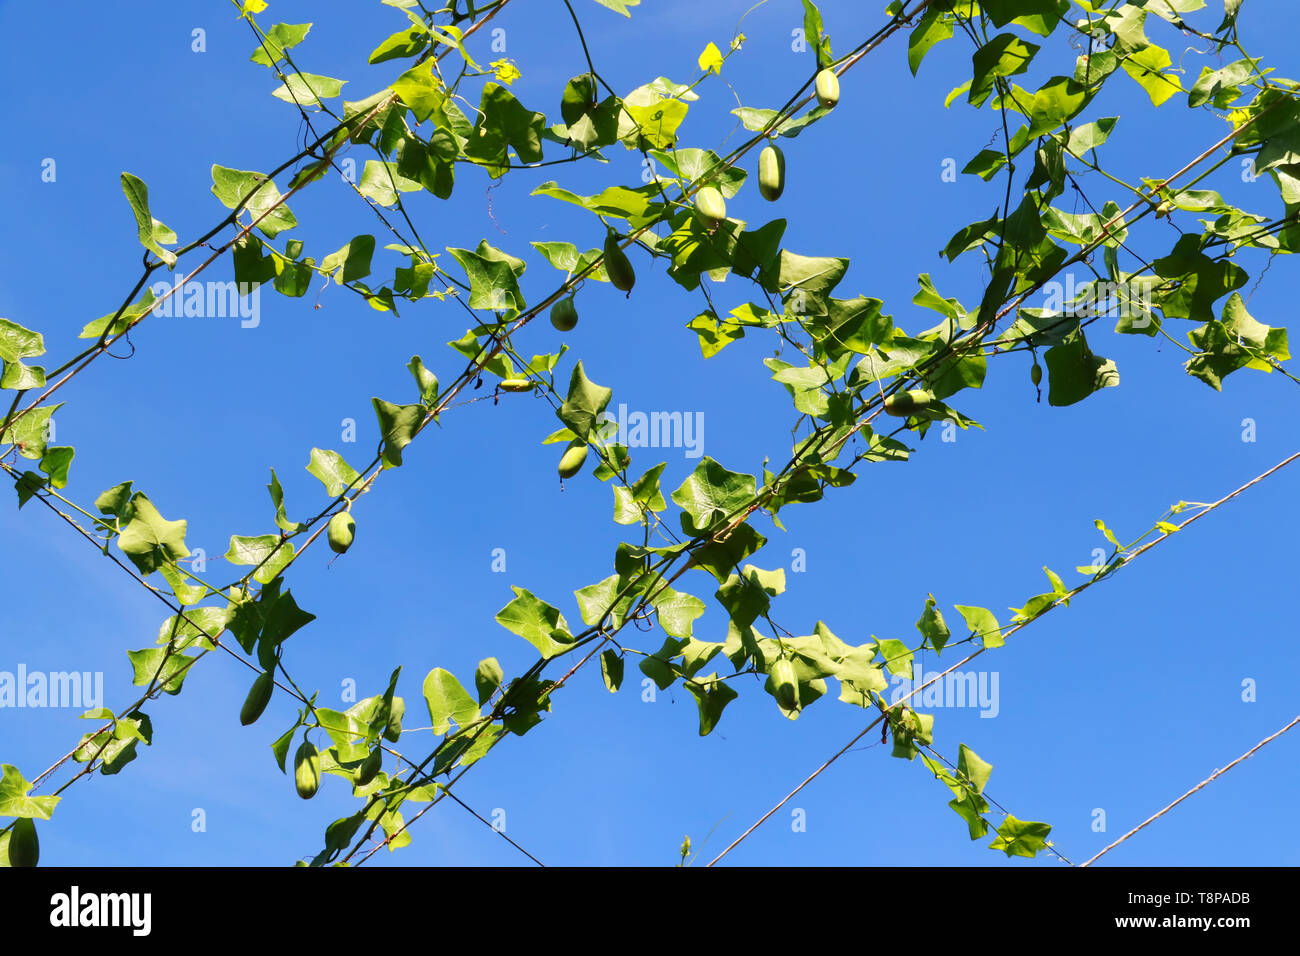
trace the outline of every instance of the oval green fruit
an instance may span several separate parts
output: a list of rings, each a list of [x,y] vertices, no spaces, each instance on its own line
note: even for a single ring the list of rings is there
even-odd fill
[[[377,747],[367,755],[354,771],[354,784],[358,787],[363,787],[370,783],[377,775],[382,766],[382,750]]]
[[[18,818],[10,829],[7,850],[9,867],[35,867],[39,859],[39,843],[34,822],[29,818]]]
[[[523,378],[513,378],[504,380],[499,384],[499,388],[504,391],[515,392],[525,392],[533,389],[536,383],[529,379]]]
[[[575,441],[569,447],[561,458],[558,468],[559,476],[563,479],[568,479],[580,472],[588,454],[588,446],[585,442]]]
[[[313,797],[319,789],[320,781],[320,759],[318,751],[314,745],[305,740],[296,751],[294,764],[295,770],[295,785],[298,795],[305,800]]]
[[[759,158],[759,190],[763,198],[769,201],[776,201],[783,193],[785,178],[785,162],[783,153],[780,148],[775,145],[768,145],[762,151]]]
[[[1032,383],[1036,386],[1040,384],[1042,379],[1042,367],[1035,363],[1031,369],[1031,377]]]
[[[345,511],[336,514],[331,518],[328,527],[328,542],[331,549],[338,554],[346,553],[353,543],[355,532],[355,522],[349,512]]]
[[[815,82],[816,95],[820,106],[824,108],[832,108],[838,103],[840,96],[840,86],[838,77],[831,69],[823,69],[817,74]]]
[[[885,400],[884,409],[888,414],[899,417],[908,417],[921,414],[926,411],[935,398],[932,392],[922,389],[917,389],[894,393]]]
[[[405,706],[403,698],[394,697],[391,704],[389,716],[382,736],[390,742],[397,743],[402,733],[402,723]]]
[[[242,726],[248,726],[256,722],[261,716],[269,702],[273,693],[274,683],[273,673],[269,671],[261,674],[257,677],[249,691],[240,713],[240,721]]]
[[[724,197],[716,187],[707,184],[697,192],[695,199],[695,207],[700,216],[713,228],[726,219],[726,205]]]
[[[796,705],[798,700],[796,675],[792,662],[783,658],[773,664],[770,673],[778,703],[787,710],[793,709]]]
[[[560,300],[553,306],[550,315],[550,320],[553,327],[560,331],[565,332],[572,330],[577,325],[578,317],[573,297],[571,296]]]
[[[619,290],[630,294],[635,284],[636,279],[634,270],[627,256],[619,246],[617,234],[609,233],[605,240],[603,249],[605,270],[612,285]]]

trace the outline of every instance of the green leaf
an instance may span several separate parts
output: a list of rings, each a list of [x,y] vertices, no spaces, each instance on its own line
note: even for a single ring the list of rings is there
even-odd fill
[[[927,639],[936,652],[941,651],[951,635],[942,614],[938,609],[932,593],[927,599],[922,615],[916,625],[922,636]]]
[[[469,279],[471,288],[468,304],[470,308],[503,311],[515,309],[522,311],[526,306],[515,272],[510,261],[486,256],[477,251],[449,247],[448,251],[465,270]]]
[[[994,648],[1003,646],[1004,642],[999,624],[995,616],[987,608],[968,606],[954,605],[962,616],[970,632],[980,638],[986,648]]]
[[[423,687],[423,692],[433,725],[433,733],[440,735],[446,733],[453,721],[462,730],[479,717],[479,705],[468,693],[453,674],[441,668],[433,668],[426,677]]]
[[[607,688],[612,693],[617,692],[621,686],[624,674],[624,659],[614,649],[607,649],[600,654],[602,677]]]
[[[177,241],[176,234],[152,217],[149,206],[148,189],[144,182],[130,173],[123,172],[120,178],[123,191],[130,205],[136,220],[139,240],[145,248],[159,257],[169,268],[174,267],[177,260],[176,254],[163,248],[160,243],[165,242],[173,244]]]
[[[431,409],[436,404],[439,390],[439,383],[437,377],[424,366],[421,358],[417,355],[412,357],[407,366],[415,379],[420,392],[422,402],[427,409]]]
[[[1141,49],[1130,53],[1123,59],[1121,66],[1147,93],[1154,106],[1158,107],[1177,93],[1183,91],[1175,74],[1162,72],[1173,64],[1169,52],[1153,43]]]
[[[1031,61],[1040,48],[1009,33],[1002,33],[977,50],[973,56],[973,78],[967,100],[977,108],[983,105],[995,87],[996,78],[1020,74],[1026,72]]]
[[[982,793],[991,774],[993,768],[991,764],[981,759],[976,753],[963,743],[959,748],[958,770],[970,783],[973,789],[978,793]]]
[[[691,638],[693,621],[705,613],[706,607],[703,601],[696,597],[665,586],[656,589],[650,601],[657,613],[660,626],[671,636],[679,638]]]
[[[654,83],[643,85],[622,98],[623,109],[619,117],[619,138],[630,148],[655,149],[669,149],[675,145],[678,130],[688,111],[687,97],[695,98],[695,94],[672,95],[669,91],[675,86],[662,78]]]
[[[574,367],[567,396],[556,415],[573,433],[578,440],[586,441],[596,426],[597,419],[605,409],[612,397],[612,389],[596,385],[586,377],[581,359]]]
[[[989,845],[989,849],[1002,849],[1008,857],[1013,856],[1033,857],[1041,850],[1045,849],[1052,827],[1044,823],[1019,820],[1008,813],[1005,821],[997,828],[998,837]]]
[[[271,468],[271,482],[266,486],[276,509],[276,524],[284,531],[291,534],[302,530],[307,526],[301,523],[290,521],[287,517],[284,504],[284,493],[275,471]]]
[[[228,552],[224,557],[232,564],[244,566],[261,565],[252,577],[260,584],[269,584],[294,558],[294,545],[290,541],[282,539],[279,535],[269,534],[255,537],[232,535]]]
[[[393,59],[411,58],[419,55],[431,41],[429,30],[422,24],[416,24],[409,28],[397,31],[386,39],[369,55],[368,62],[373,65]]]
[[[233,169],[213,164],[211,171],[213,181],[212,192],[225,207],[231,209],[246,209],[255,221],[259,220],[257,228],[269,238],[274,238],[282,232],[292,229],[298,225],[296,217],[282,201],[282,196],[272,180],[258,172]]]
[[[0,443],[10,443],[18,447],[19,455],[32,460],[41,460],[45,454],[47,447],[47,425],[54,413],[63,406],[61,404],[53,406],[39,406],[26,413],[0,435]]]
[[[335,498],[343,494],[345,490],[352,488],[360,478],[359,473],[348,464],[339,453],[312,447],[309,465],[305,468],[324,484],[328,495]]]
[[[1069,8],[1069,0],[981,0],[981,7],[987,14],[995,27],[1001,28],[1009,23],[1022,26],[1042,36],[1048,36],[1055,28]]]
[[[41,356],[45,351],[43,337],[40,333],[32,331],[7,319],[0,318],[0,359],[7,363],[19,362],[23,358]]]
[[[640,0],[596,0],[600,5],[630,18],[630,8],[640,5]]]
[[[360,235],[355,237],[341,249],[325,257],[320,266],[320,271],[333,276],[341,285],[370,275],[372,258],[375,248],[375,238],[371,235]]]
[[[1049,404],[1056,406],[1065,406],[1077,403],[1102,388],[1118,386],[1119,375],[1114,362],[1094,355],[1088,347],[1082,332],[1069,336],[1066,341],[1049,349],[1045,355],[1050,385],[1049,394]]]
[[[312,25],[311,23],[297,24],[280,23],[265,32],[265,37],[250,57],[251,61],[271,68],[284,57],[284,51],[296,46],[304,40]]]
[[[184,541],[187,525],[185,520],[169,521],[163,518],[151,501],[142,493],[136,492],[130,500],[132,518],[123,529],[118,539],[118,545],[143,575],[148,575],[165,564],[173,564],[191,554]]]
[[[371,398],[379,423],[381,436],[383,465],[384,469],[402,466],[402,450],[411,442],[428,412],[423,405],[408,405],[398,406],[377,398]]]
[[[494,617],[502,626],[533,644],[544,658],[548,659],[567,650],[573,639],[567,623],[559,610],[537,598],[526,589],[511,586],[516,597]]]
[[[487,702],[504,681],[504,673],[498,660],[494,656],[480,661],[475,673],[475,681],[479,705]]]
[[[166,693],[173,696],[179,694],[183,688],[183,683],[195,658],[181,654],[174,653],[170,654],[166,648],[149,648],[126,653],[134,669],[133,686],[149,686],[156,676],[157,680],[155,686],[159,687]]]
[[[232,613],[227,608],[210,606],[187,609],[183,615],[171,615],[160,626],[156,643],[162,646],[174,642],[173,650],[184,649],[196,643],[207,649],[213,649],[215,640],[226,629]]]
[[[715,673],[706,676],[693,679],[685,683],[686,690],[695,698],[699,713],[699,736],[706,736],[715,728],[727,704],[738,697],[738,693]]]
[[[17,767],[4,763],[0,768],[3,774],[0,778],[0,817],[12,817],[49,820],[55,807],[62,798],[57,796],[45,796],[31,797],[27,796],[32,786],[23,776]]]
[[[46,450],[40,461],[39,467],[49,478],[49,485],[53,488],[63,488],[67,484],[70,465],[75,453],[75,449],[69,446],[47,446]]]
[[[423,188],[420,183],[399,174],[397,164],[389,161],[367,160],[357,187],[360,193],[383,207],[391,207],[399,201],[399,192],[408,192],[417,191]]]
[[[919,22],[910,35],[908,45],[908,62],[911,72],[915,76],[924,57],[934,45],[953,36],[953,28],[951,24],[951,15],[941,9],[942,4],[930,4]]]
[[[546,115],[526,109],[507,88],[490,81],[484,86],[481,98],[479,119],[464,149],[466,157],[486,165],[489,176],[498,177],[511,165],[509,151],[512,146],[522,163],[539,163],[543,158],[541,143]]]
[[[341,95],[341,89],[348,81],[309,73],[297,72],[289,75],[281,86],[272,92],[273,96],[286,102],[306,107],[313,105],[323,106],[323,100],[335,98]]]
[[[681,516],[682,527],[689,536],[698,537],[752,500],[756,491],[756,480],[754,476],[730,471],[707,455],[687,479],[672,493],[671,499],[686,512]]]

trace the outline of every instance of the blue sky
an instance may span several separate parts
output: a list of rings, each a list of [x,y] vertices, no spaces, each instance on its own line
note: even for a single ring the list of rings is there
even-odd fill
[[[1183,372],[1184,353],[1162,340],[1114,334],[1098,325],[1089,342],[1119,366],[1122,384],[1065,409],[1036,403],[1023,353],[992,363],[986,385],[952,402],[985,426],[943,443],[936,429],[906,465],[868,465],[855,485],[785,512],[754,564],[788,571],[772,616],[798,634],[822,619],[845,640],[917,639],[914,625],[931,591],[953,625],[958,603],[1004,610],[1047,588],[1043,564],[1075,584],[1102,540],[1093,519],[1135,538],[1177,500],[1213,501],[1294,451],[1300,435],[1287,378],[1240,371],[1217,393]],[[936,747],[953,760],[962,741],[995,765],[987,792],[1018,818],[1051,822],[1057,848],[1078,863],[1293,717],[1297,653],[1285,597],[1294,590],[1297,474],[1284,471],[969,666],[998,676],[997,716],[966,707],[934,707]],[[137,277],[141,251],[117,177],[126,169],[148,182],[153,213],[188,241],[225,214],[209,190],[211,164],[265,171],[293,152],[302,130],[228,4],[143,3],[126,19],[113,6],[77,9],[78,53],[50,58],[69,13],[36,4],[0,4],[0,79],[9,92],[0,207],[10,227],[0,239],[0,315],[44,333],[51,366],[73,353],[81,326],[115,308]],[[220,318],[151,318],[137,331],[130,361],[100,360],[64,391],[56,441],[77,447],[68,494],[82,503],[130,478],[211,557],[210,580],[235,577],[220,560],[230,535],[270,532],[269,468],[281,477],[291,518],[316,514],[326,498],[305,467],[311,447],[337,449],[360,468],[378,440],[369,398],[416,399],[405,362],[416,353],[447,382],[464,364],[444,343],[464,334],[465,312],[431,301],[392,316],[319,282],[300,300],[263,291],[257,328]],[[285,645],[293,679],[335,707],[343,680],[376,694],[399,663],[411,727],[427,726],[419,683],[437,665],[471,682],[477,661],[495,655],[511,675],[530,665],[535,651],[492,621],[517,584],[578,617],[571,591],[606,577],[618,540],[609,487],[590,476],[556,482],[557,447],[539,444],[559,424],[545,402],[510,396],[449,411],[356,506],[357,545],[339,561],[314,547],[287,576],[299,604],[319,617]],[[484,817],[503,809],[508,834],[547,864],[670,864],[687,833],[707,860],[864,726],[865,713],[828,697],[790,723],[754,681],[707,739],[698,737],[695,701],[678,686],[645,703],[632,665],[622,692],[610,696],[592,668],[577,675],[539,729],[505,742],[456,789]],[[900,34],[847,75],[836,112],[784,146],[790,173],[786,195],[770,208],[750,185],[728,205],[732,217],[788,219],[787,249],[853,259],[839,294],[875,295],[909,332],[932,327],[936,317],[910,304],[919,272],[973,309],[983,287],[974,256],[950,265],[936,255],[954,231],[1001,203],[1003,180],[941,179],[945,158],[962,166],[1001,128],[996,114],[942,101],[969,71],[969,47],[959,39],[938,46],[912,79]],[[188,679],[183,695],[151,704],[156,740],[121,776],[81,781],[40,829],[45,864],[283,865],[319,849],[324,826],[356,805],[338,778],[305,804],[275,766],[268,746],[294,719],[284,694],[251,729],[237,724],[249,672],[214,654]],[[632,298],[593,283],[579,297],[580,325],[564,336],[539,320],[518,341],[525,355],[567,346],[595,381],[614,386],[614,406],[702,414],[705,453],[739,472],[787,454],[794,411],[762,362],[774,343],[755,334],[705,362],[686,323],[704,307],[641,257]],[[103,671],[109,707],[133,699],[125,650],[150,646],[167,610],[40,506],[0,508],[5,605],[0,671]],[[970,842],[942,784],[867,738],[726,859],[740,865],[1032,865]],[[1298,735],[1275,742],[1106,858],[1115,865],[1300,863],[1300,825],[1292,811]],[[410,209],[431,247],[491,243],[528,260],[524,294],[540,300],[559,282],[529,240],[599,245],[601,226],[582,210],[528,193],[550,177],[581,194],[640,179],[640,155],[613,146],[609,162],[511,174],[495,189],[479,170],[462,170],[451,202],[414,194]],[[747,3],[643,3],[629,21],[587,0],[577,4],[598,70],[622,93],[662,75],[689,82],[706,42],[725,47]],[[810,73],[809,56],[789,49],[802,12],[794,0],[769,0],[742,24],[749,41],[691,107],[682,142],[712,148],[734,131],[733,106],[778,107]],[[1155,112],[1136,84],[1117,76],[1087,116],[1121,116],[1105,156],[1120,177],[1167,176],[1227,130],[1177,97]],[[367,53],[404,20],[383,4],[273,2],[260,21],[316,24],[294,58],[304,70],[348,79],[344,97],[357,100],[392,81],[401,64],[366,65]],[[486,30],[470,46],[481,60],[510,56],[522,71],[513,93],[550,116],[583,58],[561,4],[515,2],[498,18],[507,50],[491,54]],[[412,846],[383,858],[384,865],[519,864],[524,857],[459,807],[446,801],[418,823]],[[35,777],[86,731],[75,709],[0,709],[0,759]],[[379,224],[334,176],[292,201],[309,254],[320,257]],[[1285,75],[1295,75],[1295,49],[1274,25],[1289,4],[1247,4],[1242,41]],[[1270,326],[1291,324],[1296,265],[1281,257],[1251,296],[1250,313]],[[827,1],[822,7],[836,51],[852,47],[881,20],[875,5]],[[1228,166],[1208,185],[1249,208],[1276,212],[1277,190]],[[666,459],[666,493],[696,466],[680,449],[634,449],[634,473]],[[727,624],[707,576],[693,571],[681,585],[712,604],[695,634],[721,641]],[[1161,255],[1177,235],[1165,224],[1138,233],[1140,247]],[[1080,179],[1096,204],[1122,195],[1096,175]],[[754,295],[735,278],[716,291],[729,309]],[[1074,55],[1055,41],[1054,72],[1069,72]],[[1178,62],[1186,41],[1153,27]],[[193,29],[206,30],[206,53],[190,50]],[[357,444],[340,440],[347,418],[357,421]],[[44,159],[57,161],[56,181],[41,181]],[[507,572],[491,570],[495,548],[505,549]]]

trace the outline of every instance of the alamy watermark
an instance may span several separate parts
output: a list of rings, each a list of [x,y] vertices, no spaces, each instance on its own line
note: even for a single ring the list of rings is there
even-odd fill
[[[916,689],[925,687],[908,701],[913,708],[954,707],[979,708],[981,718],[995,718],[1000,711],[999,694],[999,671],[953,671],[940,678],[940,671],[916,673],[911,680],[896,674],[890,678],[896,684],[890,699],[891,704],[896,704]]]
[[[1053,281],[1044,284],[1044,309],[1063,315],[1075,317],[1105,317],[1130,320],[1133,328],[1144,328],[1152,322],[1153,295],[1156,279],[1149,277],[1135,277],[1125,281],[1093,280],[1077,285],[1073,274],[1066,274],[1065,282]]]
[[[150,312],[161,317],[239,318],[242,328],[256,328],[260,323],[260,284],[244,282],[196,281],[185,282],[180,277],[172,283],[161,281],[151,285],[150,290],[159,302]]]
[[[626,404],[619,403],[616,418],[603,413],[601,421],[615,427],[615,441],[629,448],[683,448],[687,459],[699,459],[703,453],[704,431],[704,413],[700,411],[629,411]]]
[[[16,672],[0,671],[0,708],[68,708],[89,709],[102,707],[103,698],[103,672],[29,672],[25,664],[19,663]]]

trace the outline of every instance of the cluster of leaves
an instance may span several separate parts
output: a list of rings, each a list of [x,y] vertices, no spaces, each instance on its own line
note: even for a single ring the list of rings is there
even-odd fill
[[[84,328],[96,344],[55,371],[78,371],[159,307],[144,283],[227,227],[235,281],[299,298],[319,275],[389,312],[429,299],[465,308],[473,324],[449,346],[467,366],[445,387],[417,355],[409,364],[419,399],[406,405],[374,398],[380,441],[373,461],[358,471],[337,452],[313,448],[308,468],[332,500],[308,521],[291,521],[274,471],[269,486],[276,531],[232,538],[226,561],[250,569],[229,585],[214,588],[183,567],[185,521],[168,521],[129,481],[100,495],[91,514],[62,496],[74,450],[45,444],[48,393],[18,412],[23,393],[46,386],[41,335],[0,319],[1,386],[17,393],[0,436],[40,471],[9,470],[21,503],[61,501],[91,520],[87,533],[109,554],[113,541],[143,579],[160,573],[175,604],[154,647],[129,653],[142,698],[124,711],[85,714],[108,723],[83,737],[75,759],[106,774],[117,773],[153,735],[141,703],[160,692],[180,693],[187,670],[233,635],[250,669],[284,679],[303,708],[272,750],[283,771],[294,740],[328,737],[318,770],[347,780],[362,808],[330,825],[314,864],[351,861],[380,829],[390,850],[410,841],[405,802],[437,804],[457,778],[507,736],[530,732],[572,674],[595,658],[610,692],[621,688],[628,654],[661,690],[681,681],[698,705],[700,734],[712,732],[745,675],[760,675],[781,714],[793,720],[838,681],[839,700],[879,712],[899,757],[921,759],[951,793],[973,839],[988,834],[987,764],[963,744],[953,773],[929,756],[934,717],[885,698],[889,674],[910,676],[914,652],[964,643],[999,648],[1007,631],[988,608],[956,605],[966,628],[955,638],[932,596],[916,624],[920,641],[883,638],[849,645],[820,620],[800,637],[774,621],[771,601],[785,590],[784,574],[748,562],[767,542],[751,520],[816,500],[853,482],[861,463],[906,461],[912,450],[897,435],[923,438],[937,422],[979,426],[950,402],[983,385],[991,355],[1044,350],[1051,405],[1069,405],[1119,381],[1114,363],[1094,353],[1084,330],[1101,316],[1077,305],[1107,288],[1127,297],[1116,332],[1168,337],[1166,322],[1190,319],[1187,371],[1215,387],[1237,368],[1272,370],[1288,357],[1285,332],[1251,318],[1239,293],[1248,275],[1230,258],[1242,248],[1295,252],[1300,192],[1298,84],[1270,75],[1250,56],[1202,74],[1186,91],[1166,52],[1145,34],[1149,12],[1181,29],[1202,0],[1103,5],[1075,0],[1083,15],[1071,23],[1068,0],[939,0],[914,11],[895,1],[880,32],[837,59],[817,6],[803,0],[816,69],[847,69],[883,38],[911,24],[908,59],[914,74],[933,46],[960,33],[972,40],[971,78],[947,98],[1001,111],[1005,148],[978,152],[964,172],[1008,181],[1001,209],[959,230],[943,249],[948,260],[978,251],[988,271],[987,289],[974,309],[944,296],[924,273],[911,303],[940,317],[936,326],[909,333],[870,295],[836,295],[851,266],[848,257],[803,255],[783,246],[786,222],[703,217],[691,200],[705,186],[742,206],[748,175],[739,162],[756,145],[797,136],[833,111],[797,94],[782,108],[732,110],[753,137],[727,155],[680,143],[698,87],[742,47],[706,47],[692,84],[661,77],[618,96],[590,64],[561,91],[558,124],[519,101],[509,89],[518,69],[503,60],[482,69],[465,48],[467,14],[401,4],[409,22],[374,49],[369,62],[412,61],[385,89],[336,109],[345,81],[302,72],[292,61],[311,24],[256,26],[261,0],[239,6],[259,40],[252,58],[281,79],[275,95],[300,110],[314,142],[272,174],[213,166],[213,195],[229,211],[216,230],[186,246],[151,213],[146,184],[127,173],[122,182],[145,254],[145,275],[121,308]],[[423,759],[398,752],[405,701],[396,695],[399,667],[385,690],[342,712],[319,707],[291,681],[283,660],[284,641],[312,620],[284,586],[284,574],[340,508],[348,507],[464,389],[489,376],[502,392],[533,390],[552,403],[562,426],[543,440],[596,451],[595,478],[612,484],[616,524],[640,527],[639,540],[618,545],[610,576],[573,592],[584,629],[569,625],[560,609],[518,586],[496,621],[537,649],[537,663],[509,680],[494,657],[478,664],[473,690],[441,667],[428,673],[422,690],[437,742]],[[797,412],[795,444],[783,466],[748,475],[708,458],[665,497],[662,461],[632,477],[631,456],[604,415],[613,394],[575,363],[564,395],[554,377],[567,348],[523,358],[514,345],[521,328],[589,280],[609,282],[612,248],[646,256],[707,306],[687,323],[707,361],[744,335],[771,334],[795,361],[764,360]],[[525,298],[525,250],[447,247],[453,270],[419,238],[402,195],[423,192],[446,200],[469,165],[495,178],[545,162],[603,161],[603,149],[637,150],[665,176],[584,196],[550,180],[532,193],[574,205],[596,217],[583,241],[533,242],[534,251],[564,277],[547,296]],[[1136,80],[1157,108],[1177,94],[1230,124],[1229,154],[1190,183],[1113,181],[1132,194],[1081,215],[1053,205],[1097,159],[1118,118],[1082,116],[1107,81],[1122,74]],[[362,234],[317,259],[298,238],[276,243],[299,225],[286,200],[334,169],[337,155],[352,148],[372,152],[354,189],[392,234],[393,272],[376,275],[377,237]],[[1198,183],[1234,157],[1247,156],[1280,187],[1284,211],[1272,216],[1241,211]],[[1138,221],[1184,213],[1214,216],[1130,273],[1120,267]],[[1015,85],[1034,65],[1042,39],[1063,28],[1087,45],[1070,76],[1051,76],[1033,91]],[[1029,307],[1027,298],[1079,262],[1097,277],[1059,310]],[[676,586],[687,570],[702,572],[728,622],[722,641],[694,635],[706,601]],[[991,846],[1012,855],[1043,850],[1050,827],[1006,815]],[[1012,609],[1017,630],[1077,594],[1048,569],[1051,589]],[[621,632],[635,622],[657,622],[666,636],[658,649],[628,647]],[[713,287],[730,275],[749,282],[754,299],[722,308]],[[892,433],[873,428],[894,395],[920,394]],[[1236,47],[1237,3],[1228,0],[1225,21],[1208,38],[1217,50]],[[542,676],[561,657],[578,660],[558,681]],[[484,76],[477,107],[463,108],[470,79]],[[1093,581],[1124,563],[1118,545],[1110,563],[1086,572]],[[460,74],[443,73],[443,56],[458,53]],[[1022,179],[1015,160],[1029,149],[1034,163]],[[400,212],[410,236],[392,225],[386,211]],[[296,165],[282,194],[274,179]],[[31,790],[15,769],[14,792]],[[625,14],[633,3],[600,2]],[[490,17],[508,0],[475,11]]]

